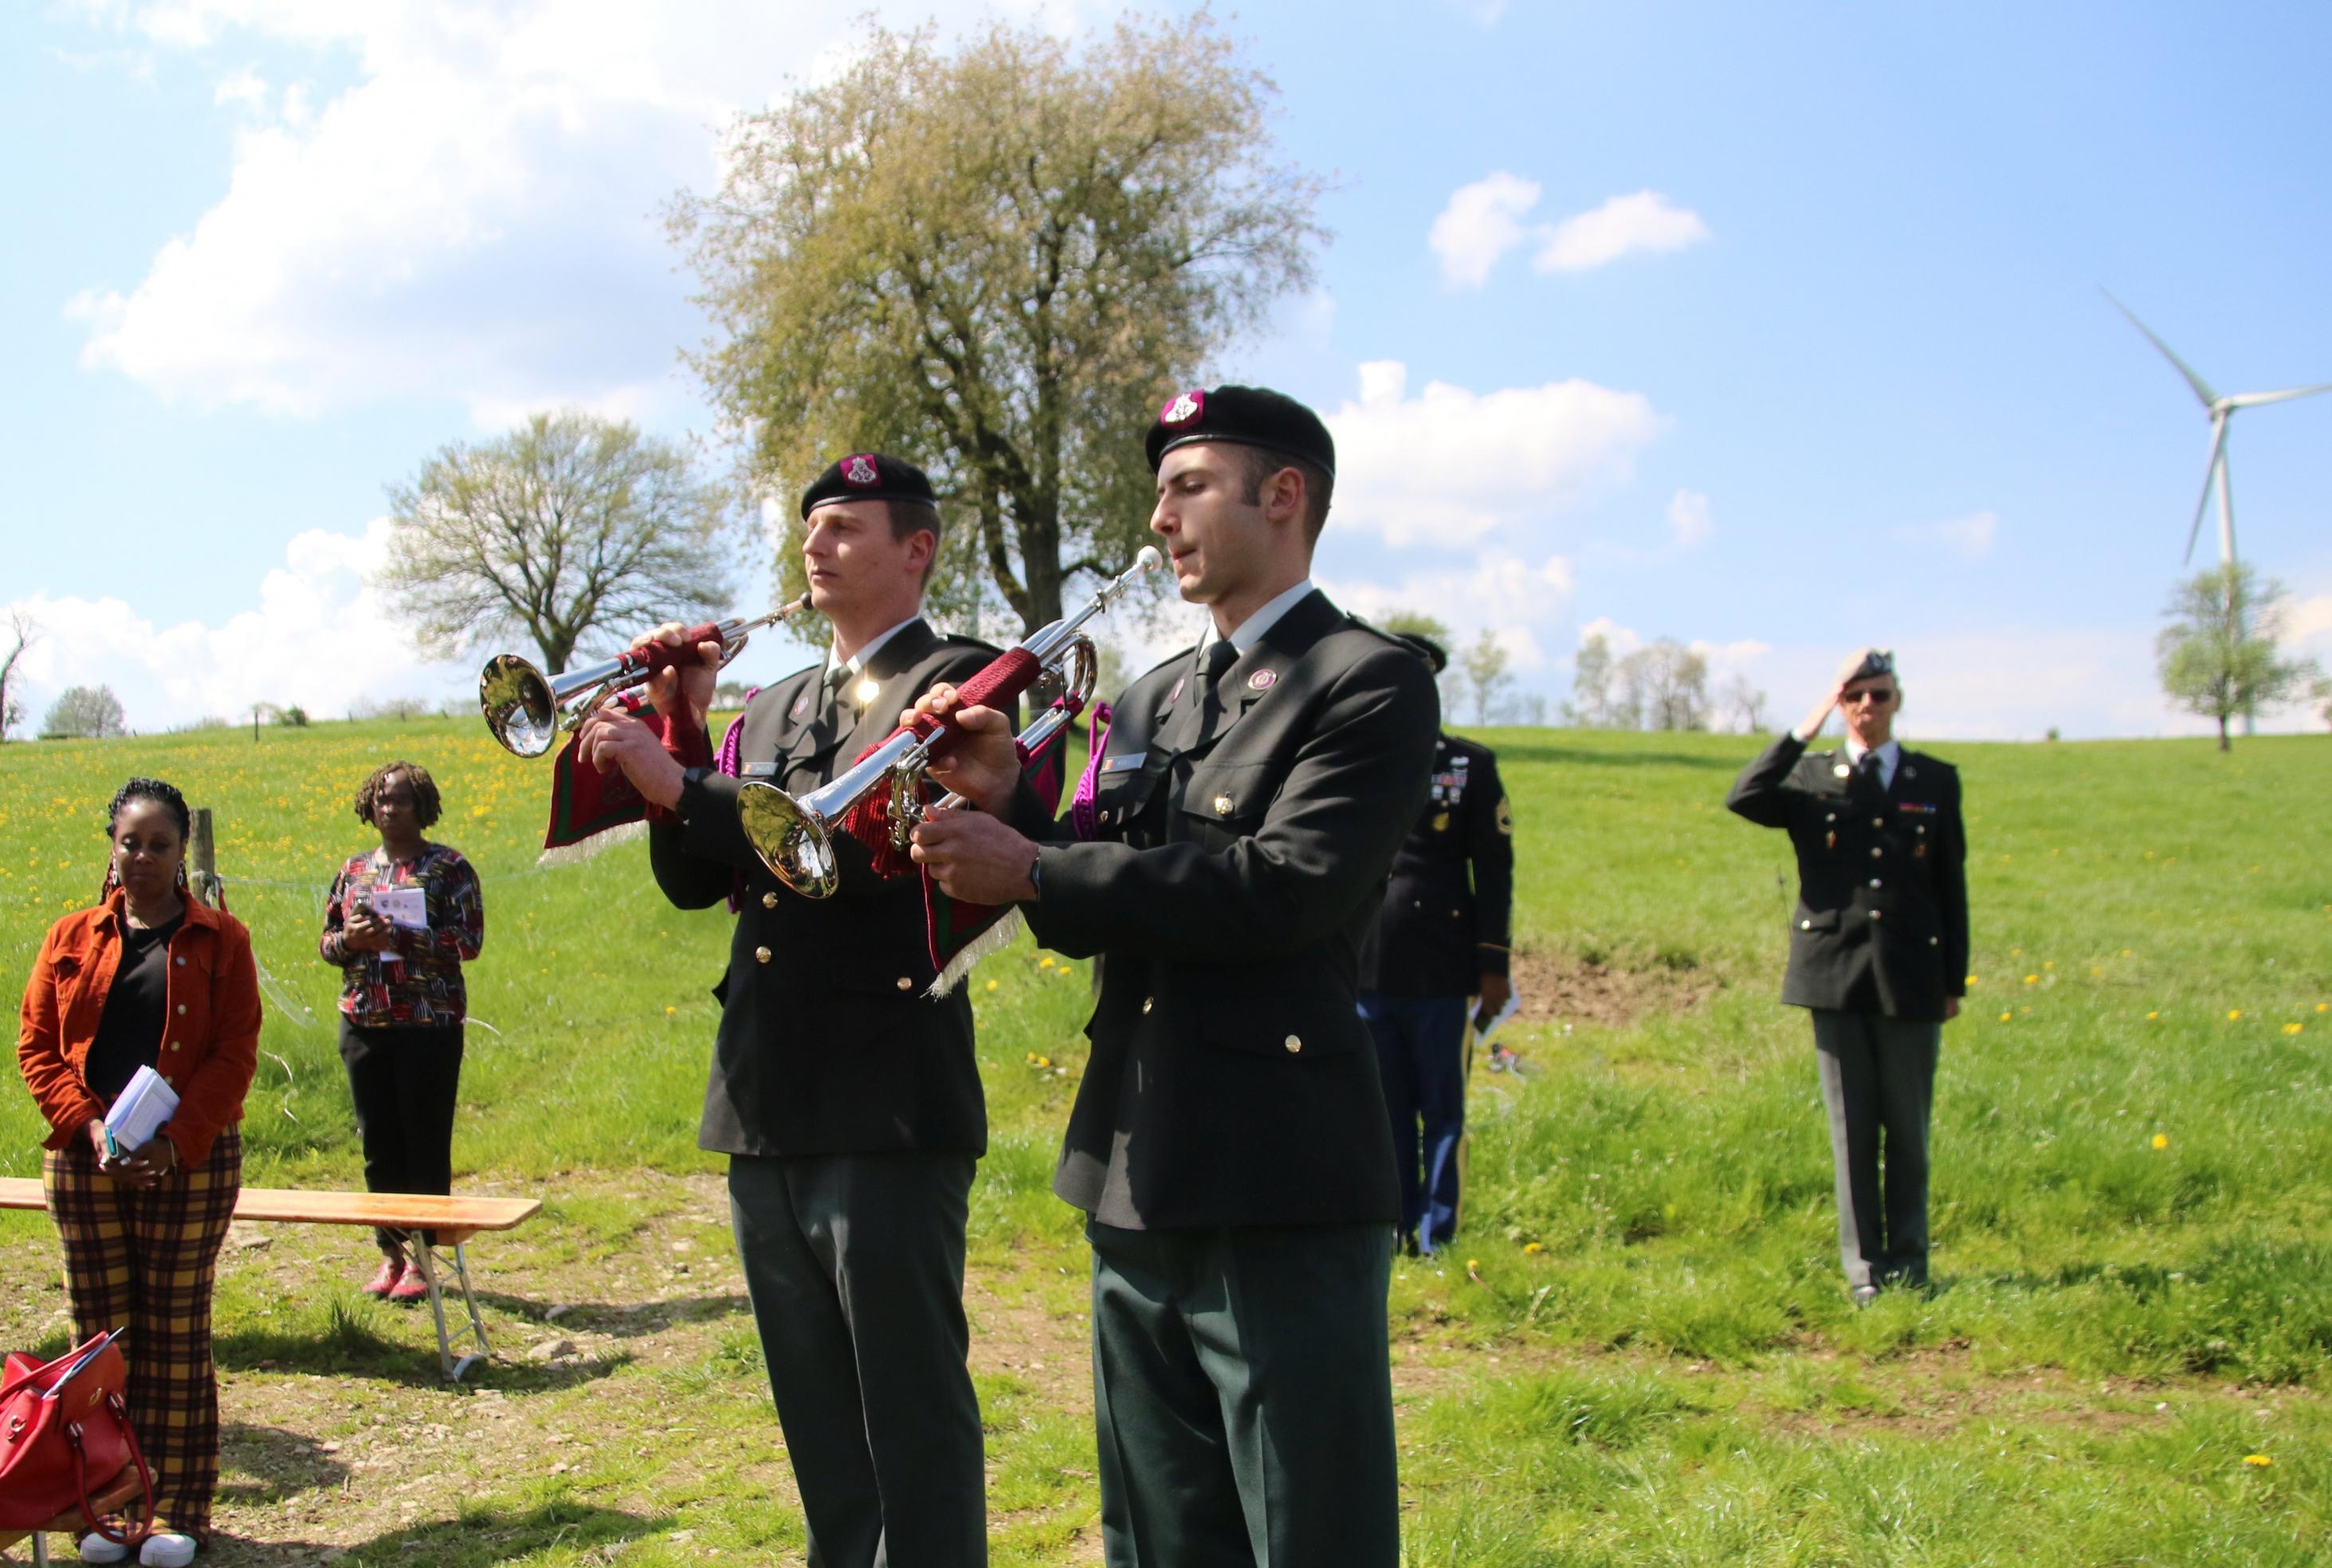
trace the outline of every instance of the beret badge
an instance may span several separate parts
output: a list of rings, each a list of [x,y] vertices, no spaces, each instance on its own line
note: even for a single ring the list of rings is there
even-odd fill
[[[1160,415],[1161,423],[1171,427],[1180,427],[1195,422],[1204,413],[1205,394],[1199,390],[1189,390],[1180,394],[1164,406]]]
[[[841,466],[841,476],[846,483],[861,488],[873,487],[878,483],[880,477],[878,464],[872,454],[858,454],[845,459]]]

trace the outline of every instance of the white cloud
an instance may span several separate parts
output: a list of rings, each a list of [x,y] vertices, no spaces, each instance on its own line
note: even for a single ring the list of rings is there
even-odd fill
[[[1406,367],[1396,361],[1375,361],[1361,366],[1361,396],[1327,415],[1340,461],[1332,526],[1365,528],[1396,546],[1423,542],[1449,546],[1469,545],[1505,525],[1539,522],[1604,487],[1630,478],[1636,456],[1657,434],[1661,423],[1647,397],[1575,379],[1479,394],[1438,380],[1409,397]]]
[[[1910,542],[1937,544],[1969,560],[1980,560],[1991,553],[2001,521],[1997,511],[1983,510],[1962,516],[1926,523],[1903,525],[1895,529],[1896,537]]]
[[[1666,512],[1675,546],[1679,549],[1688,549],[1706,540],[1714,531],[1709,499],[1705,493],[1679,489],[1671,499]]]
[[[23,660],[29,730],[64,688],[76,685],[109,684],[122,701],[130,727],[147,732],[182,727],[206,716],[247,717],[255,702],[301,706],[318,717],[340,717],[362,698],[456,696],[475,678],[471,664],[427,662],[415,653],[412,639],[366,582],[387,551],[390,520],[380,517],[354,536],[316,528],[298,535],[287,545],[283,565],[267,572],[261,584],[259,606],[213,624],[197,619],[161,626],[118,598],[36,597],[18,602],[42,629]]]
[[[133,284],[111,280],[77,293],[66,311],[87,327],[84,364],[112,368],[174,399],[305,414],[402,394],[450,394],[487,412],[628,395],[623,389],[680,385],[672,348],[701,330],[657,214],[676,189],[709,187],[716,174],[715,128],[846,52],[859,0],[814,0],[784,7],[728,0],[644,6],[628,0],[535,0],[523,5],[440,5],[420,0],[323,5],[301,0],[167,0],[143,5],[86,0],[81,14],[171,63],[227,47],[292,46],[352,64],[354,83],[319,102],[310,84],[292,81],[273,101],[254,67],[226,77],[215,92],[238,117],[226,188],[189,230],[168,240]],[[1066,28],[1084,0],[1009,0],[1004,9]],[[943,28],[982,14],[970,0],[944,0]]]
[[[1444,281],[1457,287],[1481,288],[1498,260],[1526,237],[1521,219],[1538,201],[1542,190],[1537,183],[1501,171],[1456,190],[1429,229],[1429,245],[1440,261]]]
[[[1696,213],[1673,205],[1663,195],[1649,190],[1611,197],[1597,208],[1553,223],[1527,224],[1524,222],[1543,194],[1540,184],[1503,170],[1455,190],[1429,231],[1429,245],[1440,261],[1444,282],[1453,287],[1479,289],[1501,259],[1527,238],[1536,246],[1533,265],[1538,272],[1592,271],[1633,252],[1671,252],[1710,239],[1710,230]]]
[[[1550,555],[1535,565],[1507,552],[1489,551],[1469,567],[1412,572],[1392,584],[1320,579],[1320,585],[1343,608],[1371,620],[1400,609],[1429,613],[1450,628],[1454,643],[1467,643],[1487,628],[1506,650],[1516,673],[1541,671],[1549,663],[1539,636],[1558,623],[1567,611],[1574,588],[1571,564],[1561,556]]]
[[[1600,267],[1632,252],[1671,252],[1710,239],[1710,230],[1696,212],[1674,206],[1659,193],[1648,190],[1611,198],[1594,210],[1564,219],[1549,232],[1534,259],[1534,269],[1542,272],[1586,271]]]
[[[2304,597],[2294,596],[2286,607],[2277,630],[2279,643],[2287,649],[2301,650],[2317,649],[2332,653],[2332,592]]]

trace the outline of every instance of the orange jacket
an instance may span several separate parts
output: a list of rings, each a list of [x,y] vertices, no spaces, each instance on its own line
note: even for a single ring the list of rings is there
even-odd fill
[[[242,1120],[244,1098],[254,1074],[262,1010],[249,933],[236,918],[186,898],[185,922],[170,940],[165,1032],[154,1067],[179,1097],[179,1107],[164,1128],[184,1166],[202,1163],[218,1132]],[[22,1002],[18,1057],[23,1077],[53,1131],[45,1146],[62,1149],[108,1110],[91,1096],[83,1071],[120,958],[124,893],[116,890],[104,904],[66,916],[53,925],[35,962]]]

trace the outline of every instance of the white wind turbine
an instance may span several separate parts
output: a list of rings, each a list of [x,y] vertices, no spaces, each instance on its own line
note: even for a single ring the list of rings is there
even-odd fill
[[[2211,454],[2184,559],[2190,563],[2214,486],[2219,497],[2220,550],[2222,567],[2235,563],[2234,527],[2227,451],[2228,432],[2232,414],[2240,409],[2296,399],[2332,390],[2332,382],[2270,392],[2219,395],[2136,316],[2107,290],[2107,298],[2184,376],[2210,415],[2212,432]]]

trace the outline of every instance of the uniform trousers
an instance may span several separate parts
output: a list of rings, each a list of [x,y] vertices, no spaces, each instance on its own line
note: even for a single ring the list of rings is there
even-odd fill
[[[219,1468],[219,1414],[212,1342],[212,1307],[216,1265],[239,1190],[243,1150],[237,1127],[218,1134],[206,1158],[141,1193],[104,1174],[85,1135],[43,1157],[43,1190],[63,1248],[68,1297],[78,1341],[110,1329],[125,1329],[126,1400],[133,1430],[155,1481],[156,1528],[178,1532],[207,1544]]]
[[[954,1568],[987,1563],[984,1458],[979,1407],[967,1364],[969,1336],[962,1299],[968,1200],[977,1159],[968,1153],[900,1151],[793,1157],[732,1155],[728,1177],[733,1228],[779,1416],[807,1518],[809,1568]]]
[[[1386,1315],[1392,1236],[1384,1224],[1133,1231],[1088,1221],[1093,1254],[1093,1350],[1104,1557],[1110,1568],[1387,1568],[1399,1563],[1399,1503]]]
[[[1375,1043],[1384,1097],[1390,1112],[1402,1213],[1402,1233],[1428,1255],[1456,1234],[1460,1201],[1460,1148],[1464,1129],[1466,1079],[1465,1036],[1467,999],[1462,996],[1416,998],[1362,993],[1359,1006]]]
[[[1842,1264],[1850,1288],[1901,1283],[1922,1285],[1927,1280],[1928,1237],[1929,1126],[1941,1035],[1940,1021],[1894,1019],[1875,1012],[1811,1009],[1821,1083],[1830,1130]]]
[[[342,1015],[339,1048],[348,1075],[363,1155],[367,1191],[425,1194],[450,1194],[452,1179],[451,1146],[464,1040],[463,1024],[362,1026]],[[405,1233],[392,1229],[378,1229],[375,1240],[384,1252],[398,1251]]]

